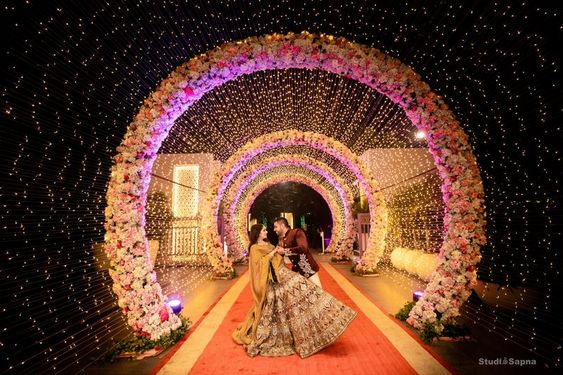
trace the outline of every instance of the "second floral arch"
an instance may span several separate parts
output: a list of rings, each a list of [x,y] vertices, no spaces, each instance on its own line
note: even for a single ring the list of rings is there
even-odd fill
[[[257,196],[256,191],[260,191],[273,184],[281,182],[279,168],[285,167],[287,180],[302,182],[323,192],[327,191],[313,179],[306,180],[302,175],[299,181],[291,177],[292,172],[297,176],[299,171],[303,169],[322,177],[336,194],[332,195],[321,193],[329,205],[333,216],[336,237],[333,239],[331,249],[339,255],[350,255],[355,234],[352,220],[353,190],[352,181],[346,181],[326,163],[304,154],[285,153],[287,147],[302,146],[315,149],[329,155],[350,170],[367,196],[370,209],[370,239],[360,264],[366,270],[374,270],[383,253],[388,216],[384,198],[376,181],[365,163],[346,146],[333,138],[317,133],[288,130],[268,134],[258,137],[242,147],[225,162],[210,185],[204,219],[207,223],[205,232],[206,242],[212,244],[223,243],[218,237],[216,226],[219,205],[223,204],[223,215],[225,220],[225,235],[230,252],[234,258],[239,258],[246,247],[246,222],[240,218],[245,218],[252,202]],[[207,249],[207,253],[211,258],[216,254],[215,262],[223,251],[222,245]],[[278,155],[264,159],[258,158],[261,154],[269,151],[278,151]],[[240,196],[245,196],[245,200],[240,200]]]

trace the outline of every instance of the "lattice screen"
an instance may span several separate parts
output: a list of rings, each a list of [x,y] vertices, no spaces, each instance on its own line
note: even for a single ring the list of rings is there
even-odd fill
[[[173,186],[173,211],[175,217],[193,217],[197,215],[198,211],[198,190],[194,190],[199,188],[199,165],[177,165],[174,169],[174,181],[178,183]]]

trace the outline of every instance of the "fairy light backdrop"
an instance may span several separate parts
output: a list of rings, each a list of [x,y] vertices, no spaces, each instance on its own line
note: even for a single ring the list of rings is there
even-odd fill
[[[142,101],[172,69],[188,59],[225,42],[268,33],[306,30],[333,34],[380,49],[414,68],[450,106],[468,135],[478,161],[486,193],[488,243],[478,270],[484,296],[487,283],[512,286],[517,296],[502,288],[498,303],[487,310],[471,305],[465,313],[474,323],[509,341],[527,348],[548,364],[560,364],[561,346],[560,299],[561,239],[561,93],[557,41],[561,39],[560,10],[527,1],[510,4],[480,1],[469,4],[407,2],[390,4],[364,1],[285,1],[269,4],[259,1],[162,1],[135,3],[94,1],[88,2],[5,2],[0,10],[6,28],[0,98],[2,121],[1,133],[0,236],[2,247],[0,342],[3,368],[9,373],[51,372],[58,373],[77,372],[104,355],[113,342],[131,334],[115,300],[107,273],[99,269],[93,248],[103,240],[104,198],[113,154]],[[293,70],[258,73],[229,82],[204,96],[179,119],[161,149],[161,153],[211,153],[221,162],[254,136],[289,127],[317,131],[339,139],[359,155],[371,149],[419,148],[422,141],[401,111],[386,98],[353,81],[325,72]],[[399,220],[415,212],[402,228],[414,231],[430,226],[434,240],[440,217],[419,207],[436,201],[436,178],[429,172],[416,189],[404,189],[389,202]],[[196,288],[207,272],[204,267],[188,281],[170,271],[158,276],[167,294],[180,286]],[[413,164],[413,172],[424,169],[420,159]]]

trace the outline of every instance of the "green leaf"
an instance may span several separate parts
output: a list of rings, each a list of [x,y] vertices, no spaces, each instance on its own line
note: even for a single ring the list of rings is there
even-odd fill
[[[179,341],[185,334],[191,326],[190,320],[182,317],[182,325],[175,330],[157,340],[150,340],[143,337],[135,337],[132,339],[119,342],[107,355],[108,359],[111,361],[119,354],[127,352],[142,353],[151,349],[158,347],[162,349],[167,349]]]

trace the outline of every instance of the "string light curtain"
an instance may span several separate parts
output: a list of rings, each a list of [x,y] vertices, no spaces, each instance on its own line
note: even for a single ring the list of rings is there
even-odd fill
[[[306,30],[331,34],[373,46],[411,66],[450,105],[471,140],[485,186],[489,243],[484,249],[478,277],[487,282],[528,288],[545,297],[532,301],[525,292],[509,312],[476,308],[467,312],[472,321],[506,340],[525,347],[551,365],[560,363],[562,328],[557,302],[560,296],[561,242],[561,92],[558,53],[561,36],[561,11],[526,0],[509,6],[501,2],[475,1],[469,3],[305,0],[301,1],[108,1],[95,0],[88,2],[5,2],[1,6],[2,23],[9,29],[3,36],[2,60],[5,66],[0,77],[1,149],[0,218],[2,308],[0,312],[1,362],[8,373],[64,373],[80,371],[105,354],[115,341],[130,334],[111,292],[111,279],[97,266],[93,248],[103,241],[104,199],[113,154],[142,101],[175,66],[224,42],[256,35]],[[161,152],[197,150],[214,153],[221,161],[262,127],[295,125],[332,133],[359,153],[371,147],[409,147],[413,129],[387,100],[351,81],[322,72],[263,72],[223,85],[194,106],[180,119]],[[246,120],[249,128],[239,128]]]

